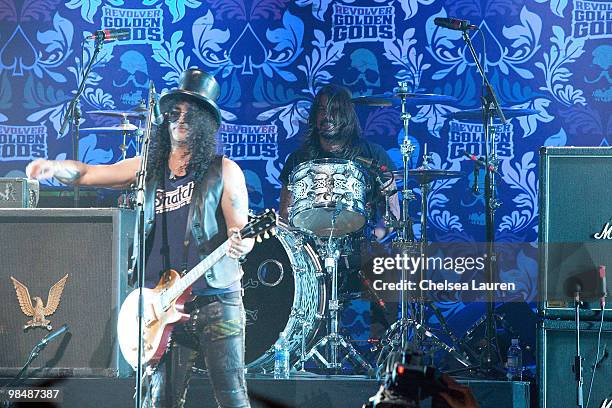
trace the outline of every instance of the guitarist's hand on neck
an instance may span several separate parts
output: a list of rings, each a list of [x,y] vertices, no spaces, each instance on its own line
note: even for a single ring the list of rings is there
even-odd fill
[[[254,239],[252,238],[242,239],[239,234],[240,228],[236,227],[231,227],[228,231],[230,245],[228,247],[227,251],[227,255],[232,258],[238,259],[244,256],[249,253],[252,249],[254,245]]]

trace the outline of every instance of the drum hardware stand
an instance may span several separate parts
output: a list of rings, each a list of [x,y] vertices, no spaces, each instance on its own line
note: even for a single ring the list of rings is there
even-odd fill
[[[379,357],[379,363],[386,351],[403,350],[409,345],[409,329],[413,329],[413,341],[418,348],[422,348],[422,342],[426,340],[447,352],[463,366],[470,366],[466,356],[441,340],[430,330],[424,325],[425,309],[425,302],[421,294],[415,303],[408,302],[406,289],[405,291],[402,286],[401,297],[400,318],[389,329],[381,342],[383,348]],[[420,184],[421,192],[421,236],[418,243],[414,237],[412,223],[408,211],[408,203],[415,199],[413,192],[408,189],[409,159],[414,149],[408,138],[408,123],[411,117],[405,110],[405,98],[402,98],[402,117],[404,124],[404,138],[401,149],[404,165],[404,185],[402,191],[402,206],[401,219],[395,223],[391,222],[388,226],[398,226],[400,230],[399,238],[393,242],[393,247],[401,249],[403,255],[416,255],[423,256],[428,242],[427,233],[427,222],[429,183]],[[449,329],[444,318],[435,305],[429,304],[440,321],[442,329],[454,339],[454,344],[457,344],[456,340]],[[423,169],[430,169],[431,154],[427,152],[427,145],[425,145],[422,165]],[[385,222],[391,219],[389,213],[389,195],[386,195],[386,207]],[[401,282],[407,281],[407,270],[401,269]],[[426,269],[420,268],[420,280],[425,279]],[[400,92],[407,92],[406,84],[400,83]],[[408,318],[409,314],[413,318]]]
[[[306,337],[307,329],[311,328],[312,326],[307,320],[304,313],[301,311],[296,311],[295,315],[302,328],[300,336],[300,341],[301,345],[300,352],[300,357],[298,361],[294,364],[294,368],[299,365],[300,369],[297,371],[302,373],[306,372],[305,367],[305,362],[307,361],[306,356]]]
[[[339,318],[338,283],[338,261],[340,254],[338,247],[338,239],[333,237],[333,233],[336,219],[344,206],[338,201],[332,219],[332,225],[326,246],[321,245],[320,250],[325,255],[324,262],[325,268],[332,280],[331,289],[331,294],[329,302],[330,326],[330,333],[320,339],[306,355],[302,359],[302,368],[305,361],[315,357],[328,369],[339,371],[342,367],[342,361],[346,358],[350,358],[356,363],[366,370],[372,370],[371,366],[358,352],[339,332]],[[320,348],[324,349],[329,342],[330,348],[330,362],[317,350]],[[339,358],[339,350],[341,347],[345,352],[344,358]]]

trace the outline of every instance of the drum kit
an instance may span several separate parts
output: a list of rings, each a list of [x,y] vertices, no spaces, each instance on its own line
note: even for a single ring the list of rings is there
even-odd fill
[[[457,102],[455,98],[443,95],[409,93],[407,83],[401,81],[393,93],[353,98],[354,104],[369,106],[400,106],[404,135],[400,148],[404,165],[402,170],[378,172],[377,179],[361,161],[332,158],[307,161],[296,167],[290,175],[288,187],[291,197],[287,222],[282,224],[273,238],[256,244],[243,265],[245,273],[243,280],[245,310],[247,315],[246,361],[249,372],[271,373],[274,365],[274,344],[281,330],[288,341],[293,367],[302,373],[310,360],[309,368],[329,374],[342,372],[348,369],[372,374],[376,368],[354,348],[351,341],[339,331],[339,320],[343,303],[339,296],[339,258],[352,250],[354,236],[363,235],[364,226],[371,224],[368,199],[373,191],[384,198],[386,210],[383,219],[387,228],[395,231],[391,245],[394,250],[417,256],[423,255],[428,244],[427,231],[428,199],[431,183],[435,181],[463,177],[462,172],[431,168],[431,155],[425,151],[421,168],[409,169],[414,148],[408,137],[408,128],[411,117],[406,107],[417,105]],[[459,343],[450,346],[435,335],[425,324],[426,310],[430,310],[439,318],[442,328],[454,343],[458,342],[434,304],[403,289],[399,296],[399,316],[379,341],[374,351],[379,354],[375,364],[379,367],[389,353],[403,350],[408,344],[422,349],[425,342],[428,347],[445,351],[464,368],[473,364]],[[415,181],[420,188],[420,212],[421,234],[416,239],[408,209],[415,196],[407,181]],[[461,120],[480,120],[483,112],[477,109],[451,113],[449,117]],[[401,192],[401,212],[398,220],[388,210],[391,196]],[[538,113],[527,109],[503,109],[508,118]],[[396,182],[404,184],[401,189],[389,188]],[[421,270],[421,278],[427,271]]]

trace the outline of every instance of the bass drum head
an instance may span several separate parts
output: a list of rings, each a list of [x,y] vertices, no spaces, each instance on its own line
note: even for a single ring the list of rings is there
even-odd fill
[[[289,344],[290,358],[292,362],[296,360],[303,329],[308,342],[313,337],[318,328],[320,320],[325,310],[326,297],[324,280],[321,273],[321,266],[317,255],[308,243],[305,235],[288,229],[283,226],[277,226],[275,235],[256,244],[242,265],[244,272],[242,283],[244,294],[243,300],[246,314],[246,341],[245,362],[250,372],[268,372],[273,369],[273,348],[280,332],[284,331]]]
[[[295,287],[292,264],[280,240],[275,238],[271,238],[256,244],[243,265],[244,274],[242,284],[244,291],[243,299],[246,315],[246,343],[245,360],[247,364],[254,361],[266,352],[276,342],[280,332],[284,330],[288,321],[292,309]]]

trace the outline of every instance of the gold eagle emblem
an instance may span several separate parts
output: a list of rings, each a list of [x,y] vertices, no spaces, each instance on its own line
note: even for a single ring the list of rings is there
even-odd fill
[[[67,274],[51,287],[48,294],[47,305],[45,306],[42,299],[37,296],[31,298],[27,287],[12,276],[10,277],[15,288],[19,304],[22,311],[26,316],[32,317],[24,327],[24,330],[35,327],[44,327],[51,332],[52,327],[46,317],[54,313],[58,308],[68,276]],[[32,303],[34,300],[34,306]]]

